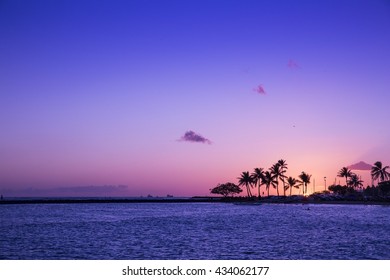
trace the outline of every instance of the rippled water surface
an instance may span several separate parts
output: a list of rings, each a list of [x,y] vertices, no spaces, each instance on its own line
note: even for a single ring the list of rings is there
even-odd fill
[[[0,205],[0,259],[390,259],[390,206],[342,205],[291,205],[267,204],[252,206],[217,203],[163,203],[103,204],[76,204]]]

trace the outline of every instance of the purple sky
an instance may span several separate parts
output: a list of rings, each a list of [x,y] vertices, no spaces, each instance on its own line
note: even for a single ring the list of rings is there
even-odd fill
[[[0,192],[6,195],[31,195],[26,189],[71,190],[77,187],[126,185],[118,195],[208,195],[209,189],[220,183],[235,180],[242,171],[252,171],[256,167],[268,168],[279,159],[286,159],[289,168],[287,175],[297,177],[303,170],[313,175],[320,189],[325,175],[331,183],[341,167],[364,161],[371,164],[378,160],[390,165],[390,131],[388,127],[390,92],[390,3],[384,0],[304,1],[103,1],[6,1],[0,1]],[[189,131],[208,141],[211,145],[182,138]],[[260,85],[266,94],[255,94]]]

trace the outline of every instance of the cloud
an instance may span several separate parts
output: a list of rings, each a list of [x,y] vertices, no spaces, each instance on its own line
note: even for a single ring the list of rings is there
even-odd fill
[[[98,197],[121,196],[128,196],[129,187],[125,185],[112,185],[96,186],[92,185],[90,186],[77,186],[45,188],[34,187],[28,188],[14,189],[6,189],[2,190],[3,196],[12,197]]]
[[[208,139],[198,134],[193,131],[189,130],[191,131],[184,132],[186,133],[178,140],[180,141],[193,142],[202,143],[211,144],[212,142]]]
[[[290,58],[287,64],[287,67],[291,69],[299,69],[300,67],[297,63],[297,62],[291,59]]]
[[[263,85],[259,84],[261,85],[259,85],[255,88],[253,90],[258,93],[262,95],[265,95],[266,93],[264,89]]]
[[[365,161],[360,161],[360,162],[353,164],[347,167],[350,169],[353,170],[371,170],[372,166],[372,165],[369,164],[364,162]]]

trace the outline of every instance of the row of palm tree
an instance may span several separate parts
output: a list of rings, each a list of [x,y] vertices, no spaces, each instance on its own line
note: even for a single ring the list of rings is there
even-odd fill
[[[349,186],[355,188],[355,189],[362,188],[363,186],[363,182],[359,177],[358,175],[352,172],[352,170],[347,167],[342,167],[339,171],[337,175],[338,177],[342,177],[345,178],[347,187]],[[375,162],[371,169],[372,186],[375,180],[376,181],[381,182],[385,181],[390,180],[390,173],[386,170],[390,168],[389,166],[383,166],[382,162],[378,161],[376,162]]]
[[[245,187],[248,197],[253,197],[251,189],[253,188],[257,188],[258,197],[260,197],[260,189],[264,184],[268,196],[270,196],[270,189],[271,187],[275,189],[278,196],[280,195],[279,190],[279,182],[282,182],[283,186],[283,195],[286,196],[286,191],[290,190],[289,194],[291,197],[293,188],[299,189],[302,185],[302,193],[307,195],[307,188],[310,183],[311,175],[303,171],[298,177],[299,179],[294,178],[290,176],[286,177],[286,173],[288,166],[285,160],[281,159],[274,164],[267,170],[263,168],[256,167],[252,173],[248,171],[243,171],[238,179],[239,186]],[[347,167],[342,167],[336,176],[345,178],[347,187],[352,187],[355,189],[363,188],[363,182],[360,177]],[[387,171],[390,167],[382,165],[382,162],[378,161],[374,163],[371,169],[371,175],[373,182],[375,181],[382,182],[390,179],[390,172]]]
[[[298,176],[300,180],[292,177],[287,177],[285,174],[288,168],[285,160],[281,159],[274,164],[267,170],[257,167],[250,175],[249,171],[245,171],[241,173],[240,177],[238,177],[239,186],[245,187],[247,192],[248,197],[253,197],[251,190],[254,187],[258,189],[258,197],[260,197],[260,188],[263,184],[265,186],[268,196],[270,195],[269,193],[271,186],[276,189],[277,195],[280,196],[279,189],[279,181],[281,181],[283,185],[283,195],[286,196],[286,191],[290,188],[290,197],[292,194],[292,189],[295,188],[299,189],[300,186],[303,186],[303,194],[307,194],[307,186],[310,182],[311,176],[305,172],[303,172]]]

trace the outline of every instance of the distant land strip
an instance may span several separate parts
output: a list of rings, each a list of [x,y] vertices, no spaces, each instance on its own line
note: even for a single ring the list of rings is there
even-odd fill
[[[9,198],[0,200],[0,204],[8,205],[11,204],[70,204],[93,203],[233,203],[239,205],[249,205],[270,204],[340,204],[363,205],[390,205],[390,199],[382,200],[337,200],[331,201],[307,199],[307,198],[291,200],[287,197],[271,198],[261,198],[261,199],[242,197],[229,198],[217,197],[213,197],[201,196],[203,197],[179,198],[141,198],[76,198]]]
[[[194,197],[190,198],[35,198],[21,199],[15,198],[11,198],[0,200],[0,204],[65,204],[88,203],[182,203],[205,202],[221,202],[223,198],[217,197]]]

